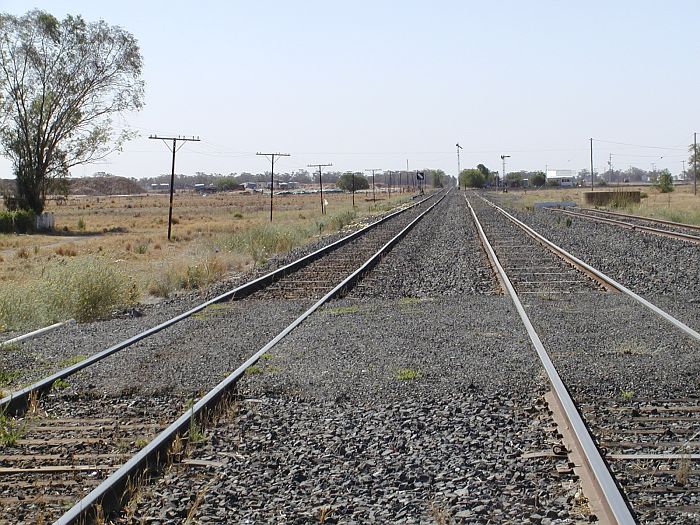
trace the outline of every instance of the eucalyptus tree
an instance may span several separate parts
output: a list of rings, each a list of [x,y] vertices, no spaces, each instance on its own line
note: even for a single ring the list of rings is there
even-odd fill
[[[143,63],[138,44],[133,35],[118,26],[111,26],[103,21],[88,23],[80,16],[68,16],[60,21],[46,11],[32,10],[22,17],[0,13],[0,144],[5,155],[11,159],[15,175],[18,202],[21,207],[39,213],[43,211],[46,194],[56,182],[66,177],[71,167],[99,160],[122,146],[134,133],[127,129],[114,132],[112,119],[115,115],[143,108],[144,84],[141,78]]]

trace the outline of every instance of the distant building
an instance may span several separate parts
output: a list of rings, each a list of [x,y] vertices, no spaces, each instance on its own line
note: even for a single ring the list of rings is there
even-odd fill
[[[577,174],[572,170],[547,170],[546,175],[548,181],[552,180],[557,182],[559,186],[564,187],[572,187],[576,186]]]
[[[150,187],[152,191],[168,191],[170,188],[170,184],[168,183],[151,183]]]

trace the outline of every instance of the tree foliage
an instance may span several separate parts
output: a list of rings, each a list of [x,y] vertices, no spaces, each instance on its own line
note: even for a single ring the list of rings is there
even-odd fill
[[[465,187],[476,188],[483,188],[486,182],[486,178],[482,172],[478,169],[465,169],[460,173],[459,180],[461,186]]]
[[[529,185],[533,187],[540,187],[545,185],[547,181],[546,178],[546,174],[543,172],[535,172],[529,179]]]
[[[66,176],[71,167],[101,159],[121,146],[133,134],[126,129],[113,137],[111,116],[122,112],[140,109],[143,105],[144,85],[141,79],[142,59],[136,39],[124,29],[103,22],[87,23],[79,16],[68,16],[61,22],[45,11],[34,10],[21,17],[0,13],[0,113],[5,119],[0,135],[3,151],[13,162],[20,206],[38,213],[43,211],[45,197],[53,182]]]
[[[661,193],[669,193],[674,191],[673,180],[671,173],[667,169],[663,169],[658,175],[657,183],[656,184],[659,189]]]
[[[506,179],[507,185],[510,187],[522,187],[523,178],[522,174],[518,172],[512,172],[507,174]]]
[[[336,186],[341,189],[347,191],[352,191],[353,187],[353,174],[349,173],[344,173],[346,174],[341,175],[336,182]],[[354,174],[354,187],[356,191],[360,190],[364,190],[369,188],[369,183],[366,177],[362,175]]]
[[[435,188],[440,188],[444,187],[444,183],[445,181],[446,175],[444,171],[440,169],[432,169],[430,170],[425,170],[430,172],[432,180],[432,186]]]

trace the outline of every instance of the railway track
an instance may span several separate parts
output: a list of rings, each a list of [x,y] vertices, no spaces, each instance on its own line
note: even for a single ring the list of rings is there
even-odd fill
[[[470,204],[476,212],[480,222],[497,256],[515,289],[519,295],[538,295],[587,293],[593,291],[609,291],[614,289],[607,283],[567,256],[550,248],[518,227],[515,223],[508,222],[486,202],[479,199],[471,199]]]
[[[625,288],[532,233],[520,234],[501,212],[484,202],[471,199],[475,214],[484,224],[482,241],[504,289],[511,288],[524,323],[529,311],[528,332],[552,380],[561,373],[561,390],[571,392],[575,399],[557,401],[565,418],[560,428],[576,428],[574,437],[562,431],[572,447],[572,462],[592,465],[593,472],[584,473],[585,483],[601,486],[602,495],[589,496],[597,517],[612,523],[692,523],[697,517],[699,441],[692,428],[697,427],[698,397],[680,396],[662,374],[655,393],[624,391],[603,399],[597,389],[606,380],[614,383],[613,392],[621,388],[605,371],[604,352],[573,349],[578,339],[562,339],[564,333],[580,331],[589,338],[616,339],[625,330],[604,323],[587,332],[573,325],[587,314],[593,301],[602,313],[615,311],[624,326],[632,318],[642,340],[651,340],[661,325],[685,330],[672,338],[680,349],[688,337],[695,337],[692,329],[665,316],[640,297],[627,297]],[[157,466],[175,458],[182,463],[183,450],[197,440],[203,426],[216,415],[216,406],[226,405],[238,380],[266,354],[327,301],[349,291],[419,219],[414,215],[395,227],[375,230],[380,248],[360,267],[349,268],[360,245],[347,244],[298,275],[299,283],[290,275],[268,281],[240,304],[260,303],[261,311],[274,302],[299,301],[305,311],[229,375],[200,399],[172,396],[145,401],[129,398],[82,399],[84,408],[68,407],[71,396],[59,393],[60,382],[49,397],[37,405],[34,398],[27,401],[32,413],[12,423],[23,426],[18,449],[6,449],[8,461],[1,466],[0,491],[6,523],[52,521],[69,524],[92,519],[106,509],[118,507],[143,477],[157,472]],[[390,426],[397,417],[401,423],[388,451],[392,457],[405,453],[411,443],[397,436],[409,428],[421,434],[421,426],[411,427],[412,418],[402,406],[393,408],[389,419],[371,423],[370,428]],[[630,370],[641,369],[641,375],[654,379],[651,355],[644,348],[632,347],[620,351]],[[397,487],[441,483],[411,462],[409,478],[399,477]],[[484,517],[488,505],[503,504],[481,493],[479,501],[492,503],[470,505],[458,514],[461,519]],[[449,421],[461,421],[471,400],[460,393],[458,411],[449,414]],[[223,462],[205,457],[191,461],[199,468],[228,469]],[[469,497],[469,493],[452,485],[441,490],[450,501]],[[347,446],[341,441],[319,461],[321,467]],[[215,307],[210,314],[225,324],[232,311]],[[469,472],[471,454],[465,458],[455,451],[459,468]],[[577,367],[599,371],[600,377],[580,377]],[[503,417],[488,414],[482,406],[478,421]],[[327,381],[326,370],[317,370],[319,386]],[[540,515],[561,516],[561,508],[547,512],[546,505]],[[446,343],[451,324],[435,339]],[[298,409],[282,401],[281,414]],[[96,418],[92,404],[109,411]],[[444,519],[441,508],[432,509],[434,519]],[[330,512],[331,506],[318,509],[318,519]],[[441,433],[452,427],[448,420],[440,422]],[[226,457],[241,458],[235,445]],[[468,418],[459,423],[467,428],[478,420]],[[572,423],[575,414],[584,415],[580,425]],[[318,416],[328,425],[328,415],[319,409]],[[272,442],[277,431],[274,427],[266,432]],[[414,299],[410,298],[398,308],[410,308]],[[267,466],[266,474],[282,465],[274,463]],[[329,268],[347,272],[344,280]],[[585,444],[578,431],[588,435],[591,443]],[[496,319],[498,324],[511,323],[513,318]],[[601,467],[610,479],[600,482]],[[554,331],[549,319],[559,315]],[[204,491],[214,482],[210,480],[199,487]],[[524,414],[514,410],[512,416],[522,419]],[[562,477],[568,469],[557,463]],[[82,501],[60,515],[81,496]],[[199,503],[196,497],[190,510],[195,511]],[[261,400],[249,399],[243,402],[254,405]],[[362,416],[349,412],[350,421]],[[171,515],[186,519],[188,513]],[[482,332],[486,340],[495,334]],[[618,501],[609,504],[616,491]],[[609,503],[596,504],[596,497]],[[492,249],[489,240],[498,239]],[[396,512],[407,516],[405,508]],[[620,384],[629,385],[625,376]],[[426,408],[412,407],[420,413]]]
[[[660,236],[672,238],[694,243],[700,244],[700,226],[691,225],[669,221],[607,211],[590,209],[583,209],[575,211],[567,209],[546,208],[553,212],[572,217],[613,225],[624,228]]]
[[[683,383],[659,371],[655,360],[663,361],[665,356],[643,344],[671,337],[676,344],[692,352],[700,351],[699,334],[624,287],[561,250],[559,256],[570,259],[570,263],[601,279],[600,285],[586,288],[569,277],[570,272],[556,272],[564,279],[560,289],[548,282],[533,290],[529,284],[518,286],[522,273],[509,267],[509,262],[520,257],[522,241],[513,242],[513,227],[527,231],[526,226],[496,207],[479,199],[471,199],[476,216],[485,223],[484,232],[493,242],[495,258],[503,259],[504,279],[512,277],[514,290],[525,304],[520,317],[527,317],[526,310],[533,319],[531,337],[542,340],[540,357],[556,366],[564,380],[561,386],[574,397],[570,401],[571,414],[564,415],[563,425],[574,429],[573,441],[575,461],[581,466],[592,465],[584,477],[595,480],[600,473],[604,480],[591,483],[603,505],[600,511],[611,523],[696,523],[700,518],[700,481],[698,466],[700,459],[699,419],[700,403],[696,389],[690,387],[691,396],[687,396]],[[586,316],[595,311],[620,312],[602,322],[581,322]],[[527,256],[530,265],[542,265],[544,259]],[[617,289],[621,294],[602,294],[603,284],[609,289]],[[566,406],[557,393],[557,409]],[[617,392],[610,395],[610,385],[617,384]],[[616,498],[616,504],[605,503],[608,497]],[[560,294],[559,299],[552,301],[553,290]],[[579,426],[569,417],[582,418]],[[614,483],[604,479],[612,473]],[[515,255],[506,253],[515,246]],[[584,441],[591,439],[587,451]],[[606,352],[602,347],[615,349]]]
[[[443,199],[439,195],[432,204],[420,204],[386,219],[325,249],[228,293],[97,354],[97,358],[62,371],[2,400],[4,407],[19,415],[14,418],[4,411],[1,422],[5,445],[0,463],[0,500],[3,510],[0,523],[39,523],[57,520],[58,524],[89,521],[120,504],[132,488],[161,465],[182,454],[187,444],[193,442],[219,406],[227,399],[239,378],[264,354],[330,298],[338,296],[350,288],[427,213]],[[99,366],[103,359],[133,345],[131,353],[136,352],[140,341],[229,300],[259,301],[261,297],[278,300],[301,299],[303,315],[295,314],[282,323],[286,327],[270,341],[248,349],[239,361],[244,363],[217,385],[199,385],[200,389],[212,389],[200,399],[180,395],[140,398],[127,396],[99,398],[68,385],[67,378],[91,365]],[[310,274],[316,276],[313,283],[308,283]],[[215,322],[226,322],[225,316]],[[63,387],[70,394],[61,394]]]

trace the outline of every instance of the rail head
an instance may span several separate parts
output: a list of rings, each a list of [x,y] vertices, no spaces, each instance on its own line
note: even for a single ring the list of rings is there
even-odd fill
[[[574,433],[593,480],[604,504],[603,511],[610,522],[622,525],[632,525],[637,523],[635,518],[595,443],[576,406],[529,318],[516,292],[487,237],[470,202],[466,200],[482,242],[493,258],[510,297],[546,372],[549,381],[556,396],[560,403],[565,417]]]

